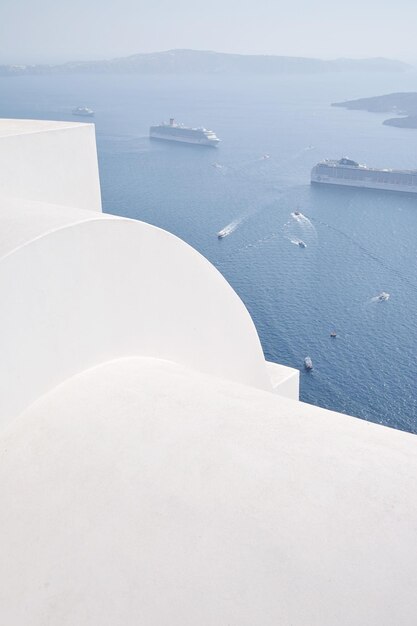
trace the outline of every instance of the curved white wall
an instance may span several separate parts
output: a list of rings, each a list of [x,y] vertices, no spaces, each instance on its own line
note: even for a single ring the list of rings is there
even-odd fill
[[[39,400],[2,431],[0,533],[0,613],[3,626],[414,626],[416,622],[417,530],[417,440],[414,436],[327,411],[153,359],[130,359],[109,363],[76,376]]]
[[[44,236],[53,231],[78,223],[95,219],[114,219],[114,216],[94,212],[87,210],[67,207],[55,204],[49,204],[37,201],[21,200],[0,197],[0,260],[8,254],[15,252],[17,248],[27,244],[36,239]]]
[[[140,355],[170,360],[213,375],[264,389],[271,389],[263,354],[254,325],[244,305],[219,272],[203,257],[188,245],[167,232],[140,222],[90,213],[91,219],[50,232],[20,247],[0,260],[0,292],[3,298],[0,313],[0,342],[2,353],[0,361],[0,424],[16,415],[40,395],[71,376],[89,367],[118,357]]]

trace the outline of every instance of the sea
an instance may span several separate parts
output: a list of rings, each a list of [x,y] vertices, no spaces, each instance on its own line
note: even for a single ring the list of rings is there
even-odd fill
[[[417,433],[417,197],[384,192],[314,187],[310,185],[310,170],[320,159],[347,156],[365,164],[383,168],[417,168],[417,130],[393,128],[381,124],[389,115],[331,107],[332,102],[399,91],[417,91],[417,73],[357,73],[271,76],[221,75],[166,76],[110,75],[31,76],[0,79],[0,117],[74,120],[71,110],[78,105],[94,108],[103,205],[105,212],[142,220],[170,231],[196,248],[216,266],[240,296],[256,324],[266,359],[300,369],[301,400],[398,429]],[[213,129],[222,141],[218,149],[149,141],[149,127],[171,117],[187,125]],[[304,371],[304,357],[310,356],[315,369]],[[377,297],[383,291],[389,293],[389,299],[381,302]],[[219,240],[216,233],[226,228],[227,236]]]

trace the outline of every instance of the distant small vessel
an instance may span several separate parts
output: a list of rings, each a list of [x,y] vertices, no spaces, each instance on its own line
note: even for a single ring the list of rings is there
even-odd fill
[[[299,216],[302,214],[298,211],[294,211],[293,214],[295,216]]]
[[[212,166],[213,167],[218,169],[222,169],[222,167],[219,163],[215,162],[211,164]]]
[[[389,293],[382,291],[377,297],[378,300],[381,301],[385,301],[389,299],[390,295]]]
[[[219,231],[217,234],[218,239],[222,239],[222,238],[226,237],[227,233],[226,231]]]
[[[83,107],[79,106],[72,110],[72,114],[78,116],[90,117],[94,116],[94,111],[91,109],[87,107]]]
[[[298,242],[298,246],[301,248],[305,248],[307,247],[304,241],[300,240]]]
[[[308,355],[304,360],[304,366],[306,370],[311,370],[313,369],[313,365],[312,360]]]
[[[270,155],[268,154],[264,154],[263,157],[264,160],[266,160],[270,158]]]
[[[337,335],[335,331],[333,331],[330,333],[330,337],[335,338],[337,337]]]

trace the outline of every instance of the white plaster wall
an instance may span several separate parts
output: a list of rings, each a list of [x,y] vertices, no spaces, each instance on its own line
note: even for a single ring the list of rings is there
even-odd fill
[[[295,400],[299,400],[299,370],[271,362],[266,362],[267,369],[269,376],[273,392],[288,398]]]
[[[43,237],[54,231],[74,224],[97,219],[116,219],[112,216],[101,212],[98,216],[97,212],[54,204],[25,200],[19,200],[0,197],[0,264],[2,258],[13,252],[18,248],[25,245],[38,238]]]
[[[194,372],[172,364],[145,359],[127,359],[85,372],[38,401],[8,427],[1,435],[0,580],[1,622],[8,626],[138,626],[412,626],[416,623],[417,535],[417,437]]]
[[[0,120],[0,197],[11,197],[97,211],[101,211],[101,201],[94,125],[90,124],[47,122],[27,120]]]
[[[38,397],[69,377],[89,367],[118,357],[140,355],[166,359],[227,379],[271,390],[271,385],[259,339],[252,321],[242,302],[221,275],[207,260],[185,243],[164,231],[141,222],[91,213],[91,219],[47,232],[10,252],[0,260],[0,292],[2,299],[0,310],[0,425],[10,420]],[[0,220],[0,227],[8,223],[7,212]],[[20,225],[13,235],[15,242]],[[31,215],[36,222],[36,211]]]

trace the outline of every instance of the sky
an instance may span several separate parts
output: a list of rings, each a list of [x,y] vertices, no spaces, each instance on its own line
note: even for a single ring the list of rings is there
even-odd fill
[[[415,34],[417,19],[417,0],[398,0],[394,2],[379,0],[224,0],[76,0],[0,0],[0,64],[56,63],[74,60],[90,60],[112,58],[142,52],[152,52],[177,48],[186,48],[248,54],[269,54],[326,58],[348,57],[355,58],[382,56],[417,63],[417,45]]]

